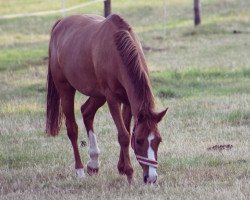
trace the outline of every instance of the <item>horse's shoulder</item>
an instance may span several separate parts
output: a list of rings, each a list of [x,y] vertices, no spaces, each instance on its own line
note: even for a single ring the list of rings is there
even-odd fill
[[[118,29],[124,29],[129,31],[131,30],[131,26],[120,16],[117,14],[112,14],[108,16],[106,20],[113,23]]]

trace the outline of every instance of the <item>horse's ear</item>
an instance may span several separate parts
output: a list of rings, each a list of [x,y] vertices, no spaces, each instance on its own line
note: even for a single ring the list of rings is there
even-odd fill
[[[168,109],[167,107],[166,109],[159,113],[157,113],[155,117],[157,122],[158,123],[162,120],[166,113]]]
[[[138,124],[143,123],[141,122],[145,121],[146,117],[146,113],[142,110],[140,111],[139,112],[137,116],[137,120]]]

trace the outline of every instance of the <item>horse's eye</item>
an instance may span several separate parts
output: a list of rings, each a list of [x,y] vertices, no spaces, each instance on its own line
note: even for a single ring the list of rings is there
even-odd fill
[[[144,139],[136,139],[136,144],[141,145],[144,143]]]

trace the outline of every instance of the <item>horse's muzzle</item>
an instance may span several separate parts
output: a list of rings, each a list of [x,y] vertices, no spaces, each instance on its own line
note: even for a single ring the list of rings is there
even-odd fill
[[[156,183],[157,179],[157,176],[152,177],[146,176],[144,176],[144,183],[147,184],[151,184],[154,183],[152,184]]]
[[[145,174],[143,179],[145,184],[146,183],[147,184],[156,183],[158,175],[157,174],[155,170],[155,173],[150,173],[146,175]]]

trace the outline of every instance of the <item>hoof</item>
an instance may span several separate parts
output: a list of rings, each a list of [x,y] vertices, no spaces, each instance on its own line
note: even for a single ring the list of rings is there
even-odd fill
[[[91,176],[97,174],[98,174],[99,168],[93,168],[89,166],[87,166],[87,173]]]
[[[127,180],[129,184],[133,184],[134,183],[134,179],[133,176],[127,176]]]
[[[76,169],[76,177],[79,178],[84,178],[85,176],[84,169],[82,168],[80,169]]]
[[[120,167],[118,167],[119,174],[121,175],[125,175],[124,166]]]

